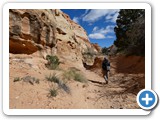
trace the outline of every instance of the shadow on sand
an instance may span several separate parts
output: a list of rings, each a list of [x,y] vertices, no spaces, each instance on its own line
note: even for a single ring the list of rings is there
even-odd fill
[[[106,82],[102,82],[91,80],[88,79],[88,81],[93,82],[91,83],[96,83],[102,85],[106,84]]]

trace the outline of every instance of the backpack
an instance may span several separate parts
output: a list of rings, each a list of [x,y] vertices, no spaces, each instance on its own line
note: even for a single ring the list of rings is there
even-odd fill
[[[102,69],[105,70],[106,70],[106,65],[103,61],[102,65]]]
[[[102,64],[102,68],[103,70],[107,70],[110,71],[110,62],[108,60],[104,60]]]

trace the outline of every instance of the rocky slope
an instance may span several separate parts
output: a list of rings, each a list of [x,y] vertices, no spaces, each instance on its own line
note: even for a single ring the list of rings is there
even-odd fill
[[[9,88],[10,94],[10,109],[135,109],[139,107],[136,101],[136,95],[138,91],[144,88],[145,78],[143,71],[139,72],[139,68],[134,64],[140,60],[144,61],[143,58],[131,57],[127,58],[134,63],[133,64],[127,63],[123,64],[123,66],[119,66],[118,72],[116,68],[118,62],[120,58],[116,59],[115,57],[111,58],[112,63],[111,64],[111,72],[109,76],[109,80],[108,84],[106,84],[101,74],[100,65],[99,65],[102,60],[102,57],[96,59],[97,63],[96,63],[88,69],[82,68],[77,69],[82,72],[86,77],[88,81],[87,83],[83,83],[72,80],[68,80],[67,82],[63,81],[68,87],[70,91],[68,94],[65,90],[59,88],[57,83],[52,83],[45,78],[53,73],[54,73],[61,77],[61,70],[48,70],[45,66],[46,61],[42,58],[31,55],[19,55],[21,54],[13,55],[13,53],[10,57],[10,81]],[[50,91],[53,87],[57,89],[58,95],[55,97],[49,97]],[[135,65],[133,72],[131,69],[128,75],[125,71],[124,73],[124,68]],[[30,79],[32,78],[39,79],[38,83]],[[60,68],[67,68],[71,65],[64,65]],[[15,82],[15,78],[19,78],[24,80],[20,80]],[[126,58],[122,56],[121,61]],[[137,74],[133,73],[137,70]],[[139,64],[144,64],[143,62]]]
[[[44,9],[39,10],[25,9],[18,10],[14,9],[9,11],[10,13],[9,20],[10,42],[9,46],[10,50],[10,53],[19,54],[31,54],[41,50],[41,54],[42,52],[44,59],[47,54],[57,55],[61,58],[63,58],[66,60],[82,63],[82,61],[85,61],[83,57],[83,54],[92,51],[93,53],[97,53],[100,48],[97,44],[96,46],[91,44],[88,38],[86,31],[79,25],[71,20],[69,16],[61,11],[57,9],[53,10],[42,10]]]

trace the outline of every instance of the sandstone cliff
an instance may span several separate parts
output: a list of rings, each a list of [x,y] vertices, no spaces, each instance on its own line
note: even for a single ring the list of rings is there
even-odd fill
[[[10,53],[19,54],[31,54],[40,51],[42,52],[44,57],[48,54],[58,55],[61,58],[72,61],[76,61],[80,62],[85,61],[84,56],[83,58],[83,53],[87,53],[89,50],[95,53],[99,51],[98,47],[91,44],[88,38],[86,31],[79,25],[73,21],[72,21],[68,15],[64,13],[60,10],[54,9],[56,10],[45,10],[41,9],[39,10],[25,9],[17,10],[13,9],[9,11],[10,13],[9,20],[10,41],[9,43]]]

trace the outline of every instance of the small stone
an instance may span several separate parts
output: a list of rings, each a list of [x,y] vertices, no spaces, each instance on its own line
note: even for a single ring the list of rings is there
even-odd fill
[[[82,88],[85,88],[86,86],[87,85],[82,85]]]
[[[110,106],[110,108],[115,108],[112,106]]]

